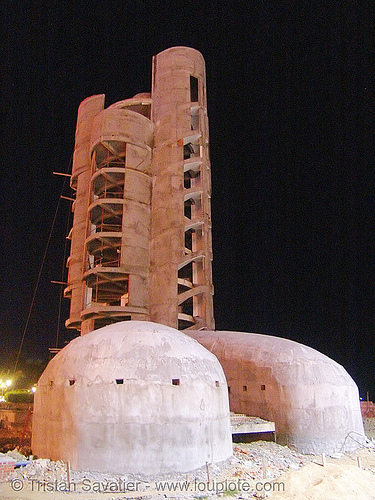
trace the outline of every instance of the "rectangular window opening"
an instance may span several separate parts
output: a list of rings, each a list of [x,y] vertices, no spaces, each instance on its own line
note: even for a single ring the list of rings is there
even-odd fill
[[[116,384],[118,385],[122,385],[124,383],[124,379],[116,379]]]
[[[191,102],[198,102],[198,78],[195,77],[190,75],[190,96]]]
[[[247,392],[247,387],[245,384],[243,387],[243,391],[246,392]]]
[[[263,383],[261,386],[261,390],[264,391],[265,391],[266,387]]]
[[[177,386],[181,385],[180,384],[180,379],[172,379],[172,385]]]

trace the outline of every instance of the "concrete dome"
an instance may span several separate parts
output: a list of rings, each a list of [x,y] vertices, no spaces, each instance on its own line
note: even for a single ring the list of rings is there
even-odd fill
[[[32,449],[34,454],[56,460],[70,461],[73,468],[103,471],[154,474],[176,471],[185,472],[203,465],[207,462],[218,462],[227,459],[232,453],[228,398],[225,375],[216,357],[197,342],[177,330],[151,322],[127,321],[110,325],[75,339],[52,359],[39,380],[35,396]]]
[[[224,370],[230,390],[230,407],[232,411],[258,416],[275,422],[278,442],[294,446],[299,451],[305,453],[330,453],[356,450],[360,442],[364,442],[364,431],[360,408],[358,388],[353,380],[343,367],[333,360],[314,349],[288,339],[266,335],[240,332],[222,331],[190,331],[187,333],[216,355]]]

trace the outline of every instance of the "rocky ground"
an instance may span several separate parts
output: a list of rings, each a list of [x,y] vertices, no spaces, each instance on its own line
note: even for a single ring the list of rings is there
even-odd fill
[[[231,498],[244,499],[264,498],[279,499],[285,498],[306,499],[375,500],[375,447],[364,448],[355,454],[338,454],[335,459],[327,456],[323,467],[323,457],[299,454],[288,448],[272,442],[258,441],[258,442],[234,445],[234,456],[224,463],[212,465],[198,469],[188,474],[179,474],[172,476],[149,477],[130,475],[117,476],[99,473],[67,470],[67,465],[62,462],[52,462],[46,459],[33,460],[29,465],[15,470],[7,482],[0,483],[0,499],[30,500],[35,499],[89,499],[98,500],[103,498],[115,500],[126,499],[182,499],[186,498],[205,499]],[[11,452],[9,453],[18,459],[22,458]]]
[[[69,470],[66,463],[39,459],[31,461],[27,466],[16,469],[7,481],[0,482],[0,500],[8,499],[29,500],[37,499],[96,500],[151,499],[160,500],[165,498],[182,500],[188,498],[212,500],[222,498],[252,499],[259,498],[309,500],[375,500],[375,444],[370,442],[354,454],[336,454],[332,457],[328,457],[299,454],[287,447],[268,441],[259,441],[252,443],[234,444],[234,456],[220,464],[211,464],[186,474],[152,477],[132,475],[115,475],[84,471]],[[370,433],[375,429],[375,419],[365,425]],[[15,452],[6,453],[18,460],[25,458]]]

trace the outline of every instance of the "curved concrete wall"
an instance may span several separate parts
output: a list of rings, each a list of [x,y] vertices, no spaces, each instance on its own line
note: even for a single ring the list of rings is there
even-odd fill
[[[258,334],[221,331],[189,331],[188,335],[197,340],[218,358],[224,370],[227,379],[231,411],[238,412],[261,417],[275,422],[279,442],[293,446],[299,451],[305,453],[329,453],[355,450],[364,433],[357,386],[343,367],[328,357],[313,349],[287,339]]]
[[[91,151],[99,143],[103,141],[118,141],[143,145],[151,146],[153,134],[153,124],[149,119],[138,113],[130,110],[113,107],[110,107],[100,112],[94,119],[91,134]]]
[[[153,136],[153,124],[147,116],[150,112],[151,100],[148,94],[116,103],[104,110],[104,95],[93,96],[84,100],[79,107],[71,184],[76,191],[76,199],[73,205],[74,211],[71,252],[68,262],[69,268],[68,285],[65,290],[65,296],[71,299],[70,316],[66,323],[67,327],[79,329],[82,335],[108,321],[114,321],[124,318],[148,320],[148,291],[151,196],[152,183],[151,174],[151,163]],[[118,286],[107,287],[103,280],[111,281],[116,270]],[[93,281],[86,273],[96,273],[101,285],[92,286]],[[102,272],[102,267],[116,267],[109,277]],[[94,233],[97,244],[92,244]],[[116,233],[109,236],[109,229]]]
[[[195,159],[199,164],[199,186],[194,186],[199,192],[201,209],[200,220],[202,227],[199,250],[193,243],[190,263],[194,269],[192,281],[193,309],[191,316],[192,322],[196,328],[203,326],[214,328],[213,305],[213,290],[211,264],[212,258],[212,249],[210,237],[211,227],[211,216],[210,199],[211,189],[210,166],[208,147],[208,127],[205,70],[205,64],[202,54],[194,49],[186,47],[172,47],[154,56],[153,63],[152,108],[152,120],[155,125],[153,156],[153,190],[151,220],[150,271],[150,319],[169,326],[184,329],[180,324],[177,305],[181,302],[176,284],[179,270],[187,262],[185,244],[186,224],[192,222],[184,216],[184,195],[187,191],[184,186],[184,174],[188,170],[184,156],[184,147],[193,141]],[[196,96],[192,97],[191,77],[196,81]],[[202,257],[197,267],[194,258],[198,251]],[[193,204],[191,217],[194,221],[198,217]],[[192,122],[192,113],[196,113],[196,124]],[[191,182],[198,182],[198,177]]]
[[[32,447],[34,454],[56,460],[70,461],[73,468],[124,473],[141,473],[152,474],[181,471],[185,472],[209,463],[226,460],[232,453],[227,386],[223,371],[217,359],[197,342],[174,329],[150,322],[128,321],[107,326],[75,339],[51,360],[39,381],[35,396]]]
[[[90,142],[93,120],[97,114],[104,110],[105,94],[100,94],[91,96],[82,101],[78,110],[75,140],[75,148],[73,158],[72,174],[71,183],[72,187],[77,187],[77,177],[84,171],[90,171],[91,169]]]
[[[79,107],[71,186],[76,189],[75,216],[73,221],[71,254],[68,260],[69,274],[65,296],[71,299],[70,316],[66,323],[66,327],[78,329],[82,335],[110,323],[126,319],[155,321],[182,330],[201,327],[214,328],[213,303],[211,213],[211,176],[205,71],[205,64],[202,54],[190,47],[172,47],[153,57],[152,93],[138,93],[132,98],[114,103],[105,109],[105,95],[92,96],[84,100]],[[114,203],[113,198],[122,199],[122,204]]]
[[[148,281],[149,267],[150,211],[152,182],[151,177],[151,150],[153,135],[153,123],[143,115],[122,106],[124,102],[118,102],[104,110],[94,118],[91,137],[91,151],[103,145],[113,151],[118,150],[124,154],[124,184],[121,239],[119,272],[128,273],[129,287],[129,294],[128,303],[122,314],[128,314],[135,319],[148,320]],[[104,317],[108,316],[107,306],[103,306],[100,314]],[[89,319],[86,331],[92,329]],[[137,100],[129,99],[127,103],[137,102]],[[139,309],[137,313],[130,309],[135,307]],[[82,328],[86,327],[86,321]]]
[[[90,202],[88,186],[91,175],[90,141],[92,124],[95,116],[103,109],[104,105],[105,95],[101,94],[92,96],[84,100],[79,106],[76,129],[75,148],[73,158],[73,162],[71,182],[72,188],[76,189],[76,197],[73,207],[74,216],[72,229],[70,257],[68,263],[69,268],[68,281],[68,285],[64,292],[65,296],[70,298],[70,316],[66,323],[67,327],[80,329],[80,315],[83,303],[84,285],[82,281],[84,270],[84,259],[83,259],[86,235],[87,211]]]

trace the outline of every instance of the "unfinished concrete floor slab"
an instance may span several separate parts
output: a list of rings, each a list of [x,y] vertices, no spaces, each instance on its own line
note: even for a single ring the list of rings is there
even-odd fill
[[[134,473],[153,474],[173,472],[185,472],[209,463],[225,460],[232,454],[231,433],[226,379],[218,360],[199,343],[175,329],[150,322],[127,321],[113,324],[94,331],[73,340],[52,359],[39,380],[35,397],[32,447],[33,453],[41,457],[70,462],[73,468],[118,473]]]

